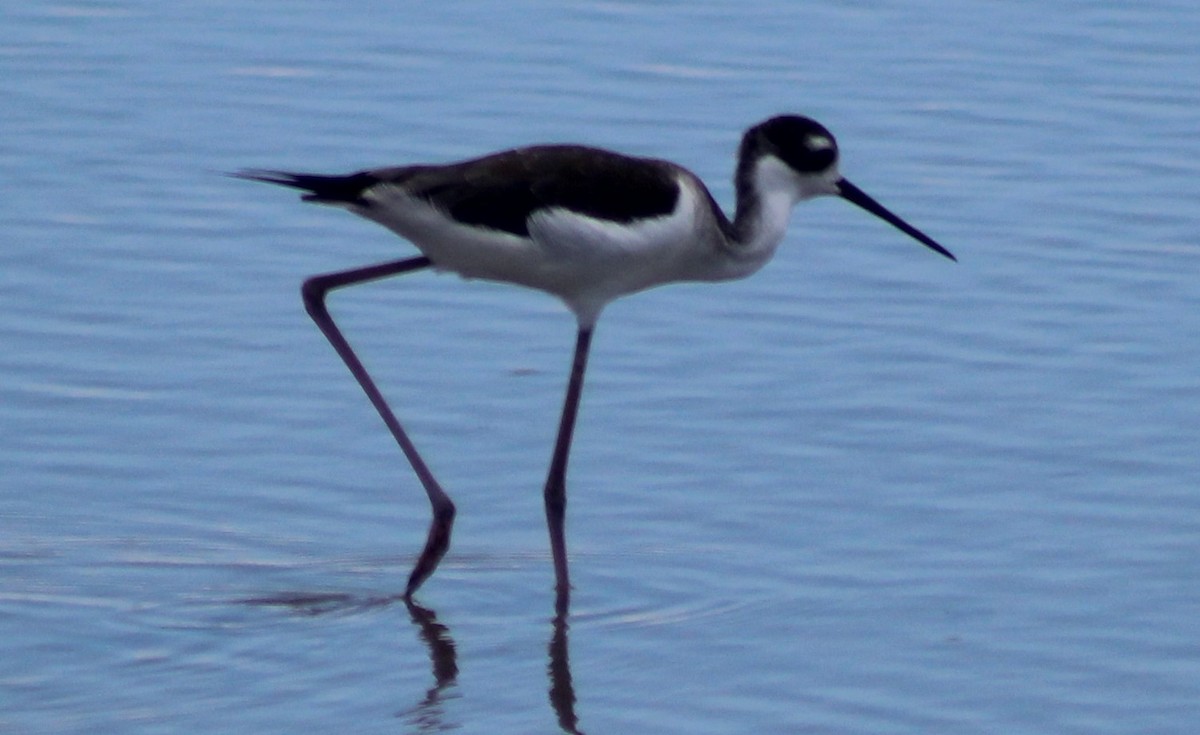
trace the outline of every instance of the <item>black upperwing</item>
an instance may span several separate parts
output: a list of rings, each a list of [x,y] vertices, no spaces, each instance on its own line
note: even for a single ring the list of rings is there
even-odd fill
[[[459,222],[528,237],[528,218],[539,209],[562,208],[592,217],[624,223],[667,215],[674,209],[679,197],[676,166],[663,161],[635,158],[600,149],[579,146],[559,145],[514,149],[471,160],[444,165],[423,165],[367,170],[344,176],[334,176],[251,169],[235,176],[305,190],[304,201],[369,208],[376,205],[365,195],[375,187],[395,186],[410,195],[424,199]]]
[[[411,194],[424,198],[460,222],[527,236],[529,217],[539,209],[561,208],[596,218],[624,223],[670,214],[680,196],[673,166],[664,162],[633,158],[603,150],[576,146],[540,146],[514,150],[448,166],[427,168],[405,176],[401,186]]]

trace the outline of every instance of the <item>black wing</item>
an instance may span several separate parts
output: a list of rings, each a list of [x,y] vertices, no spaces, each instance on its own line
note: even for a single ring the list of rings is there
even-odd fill
[[[577,146],[538,146],[502,152],[463,162],[438,166],[415,166],[369,170],[345,176],[328,176],[271,171],[244,171],[236,176],[305,190],[305,201],[366,207],[377,206],[363,195],[377,185],[397,186],[413,196],[423,198],[458,221],[528,237],[528,218],[539,209],[563,208],[589,216],[623,223],[670,214],[679,198],[676,167],[664,161],[635,158],[600,149]]]

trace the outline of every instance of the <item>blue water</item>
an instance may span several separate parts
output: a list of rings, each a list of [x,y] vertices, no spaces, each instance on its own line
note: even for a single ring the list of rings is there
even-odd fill
[[[1200,263],[1199,8],[1194,2],[616,2],[404,3],[160,3],[113,0],[0,6],[0,612],[0,733],[328,732],[611,733],[1191,733],[1200,721]],[[424,273],[335,295],[332,306],[460,508],[454,547],[411,611],[398,599],[429,518],[424,496],[369,405],[301,309],[297,286],[306,275],[404,256],[412,248],[380,228],[220,173],[249,166],[329,170],[464,157],[535,141],[577,141],[681,161],[730,206],[732,153],[744,127],[781,110],[812,114],[839,135],[845,175],[957,253],[953,265],[840,201],[803,204],[774,263],[746,282],[664,288],[614,304],[599,324],[572,464],[568,532],[576,593],[567,631],[552,625],[552,577],[540,499],[575,325],[547,296]]]

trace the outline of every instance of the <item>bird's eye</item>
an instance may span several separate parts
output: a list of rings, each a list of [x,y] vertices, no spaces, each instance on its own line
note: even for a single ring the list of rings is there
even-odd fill
[[[815,152],[823,150],[832,149],[834,146],[832,139],[826,136],[814,134],[807,137],[804,142],[806,147],[809,151]]]

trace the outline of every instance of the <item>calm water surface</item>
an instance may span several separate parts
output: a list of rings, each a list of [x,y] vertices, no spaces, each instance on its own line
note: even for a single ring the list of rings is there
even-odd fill
[[[1200,721],[1200,321],[1199,10],[1193,2],[948,3],[515,2],[486,11],[454,5],[107,1],[9,4],[0,10],[0,168],[5,182],[0,224],[0,731],[18,733],[330,732],[611,733],[1191,733]],[[460,507],[455,547],[411,611],[398,598],[428,520],[424,496],[357,387],[301,310],[296,286],[304,276],[412,253],[385,230],[219,174],[246,166],[339,170],[404,161],[444,161],[532,141],[571,140],[671,158],[696,170],[729,207],[732,154],[744,126],[786,109],[815,115],[840,135],[846,175],[959,254],[954,266],[840,201],[804,204],[775,262],[744,283],[666,288],[613,305],[599,327],[573,461],[568,526],[576,594],[568,629],[552,625],[552,581],[540,497],[575,325],[559,304],[542,295],[425,273],[335,296],[334,309]]]

